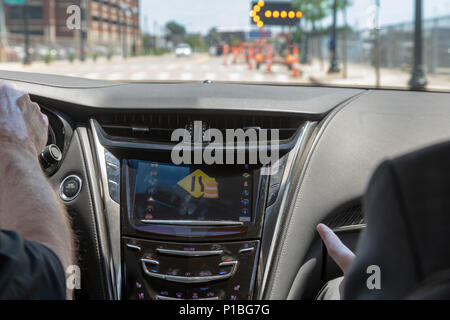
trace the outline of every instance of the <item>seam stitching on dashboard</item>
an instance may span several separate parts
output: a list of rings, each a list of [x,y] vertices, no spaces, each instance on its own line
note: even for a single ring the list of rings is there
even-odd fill
[[[323,134],[333,119],[343,110],[354,101],[366,94],[370,94],[372,91],[368,90],[356,95],[345,101],[334,109],[324,120],[323,125],[319,127],[317,135],[313,138],[313,142],[309,150],[306,150],[306,158],[301,172],[295,187],[293,198],[295,202],[294,207],[287,213],[285,222],[282,227],[281,240],[280,238],[281,250],[278,255],[278,259],[275,259],[275,267],[274,265],[275,274],[271,285],[270,298],[273,298],[274,287],[279,283],[280,272],[278,272],[280,265],[288,253],[290,248],[289,242],[284,240],[289,238],[293,231],[292,229],[293,225],[291,224],[292,218],[296,215],[292,214],[297,210],[299,201],[302,194],[302,185],[309,173],[309,166],[315,150],[317,149],[322,139]],[[287,295],[289,294],[291,288],[289,288]],[[295,274],[294,279],[295,281],[296,276]]]

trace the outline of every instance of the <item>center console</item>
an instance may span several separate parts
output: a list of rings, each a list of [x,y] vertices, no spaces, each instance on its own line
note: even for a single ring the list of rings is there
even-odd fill
[[[263,175],[267,170],[259,165],[174,165],[170,158],[171,145],[116,139],[106,134],[95,120],[90,121],[103,191],[105,218],[108,230],[110,253],[105,260],[105,270],[110,276],[113,299],[143,300],[147,299],[160,300],[187,299],[230,300],[261,299],[264,295],[274,249],[278,242],[279,222],[286,207],[285,196],[290,184],[289,177],[295,169],[295,162],[302,149],[302,143],[313,127],[306,121],[292,138],[280,145],[281,155],[277,174]]]

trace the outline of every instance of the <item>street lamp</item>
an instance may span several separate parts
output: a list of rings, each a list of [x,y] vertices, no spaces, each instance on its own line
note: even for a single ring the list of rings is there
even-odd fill
[[[86,50],[87,22],[87,16],[86,18],[87,10],[87,4],[86,0],[82,0],[81,3],[81,9],[80,7],[81,12],[81,16],[80,37],[80,61],[84,62],[86,59]]]
[[[22,11],[24,27],[24,52],[25,54],[23,63],[26,65],[32,64],[31,63],[30,48],[29,25],[28,6],[27,1],[24,1],[22,5]]]
[[[122,42],[122,50],[123,58],[127,58],[128,54],[127,49],[127,31],[128,33],[127,26],[127,14],[129,13],[129,9],[127,5],[123,3],[121,3],[118,8],[119,32]],[[121,21],[121,13],[123,13],[124,17],[124,22]]]
[[[335,73],[340,72],[337,55],[336,46],[336,35],[337,15],[337,0],[334,0],[333,7],[333,23],[332,27],[331,48],[331,54],[330,69],[329,67],[328,73]]]
[[[412,74],[411,78],[409,82],[409,86],[411,90],[425,90],[427,82],[423,68],[423,50],[422,46],[423,42],[422,33],[422,9],[423,5],[422,0],[415,0],[415,22],[414,45],[414,62],[412,70]]]
[[[305,64],[309,64],[310,63],[309,52],[309,30],[307,30],[307,25],[306,20],[304,20],[303,29],[304,33],[303,31],[302,39],[304,44],[304,54],[301,63]]]
[[[137,55],[137,28],[139,23],[138,18],[138,13],[139,11],[137,7],[134,7],[130,9],[133,19],[133,24],[132,22],[133,28],[133,40],[132,51],[132,55],[135,56]]]

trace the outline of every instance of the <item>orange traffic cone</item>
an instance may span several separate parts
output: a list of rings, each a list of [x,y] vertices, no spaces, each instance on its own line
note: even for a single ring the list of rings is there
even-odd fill
[[[229,49],[228,45],[224,45],[223,48],[223,56],[224,58],[223,63],[226,67],[228,63],[228,55]]]
[[[219,198],[218,189],[218,183],[215,181],[209,181],[205,183],[205,187],[203,197],[208,199]]]

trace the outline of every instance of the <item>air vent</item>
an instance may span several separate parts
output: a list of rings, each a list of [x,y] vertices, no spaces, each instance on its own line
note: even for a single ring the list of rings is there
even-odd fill
[[[362,210],[362,206],[361,203],[352,204],[346,205],[336,210],[326,218],[323,222],[325,224],[329,227],[333,229],[358,225],[364,224],[365,222]]]
[[[115,139],[120,139],[170,143],[172,133],[175,129],[182,128],[187,128],[195,121],[203,121],[210,128],[215,128],[221,130],[225,135],[225,129],[246,129],[250,128],[271,129],[279,129],[279,140],[284,141],[289,140],[293,137],[303,121],[303,120],[297,117],[282,116],[226,114],[228,115],[204,115],[165,113],[121,113],[98,116],[97,120],[106,134]]]

